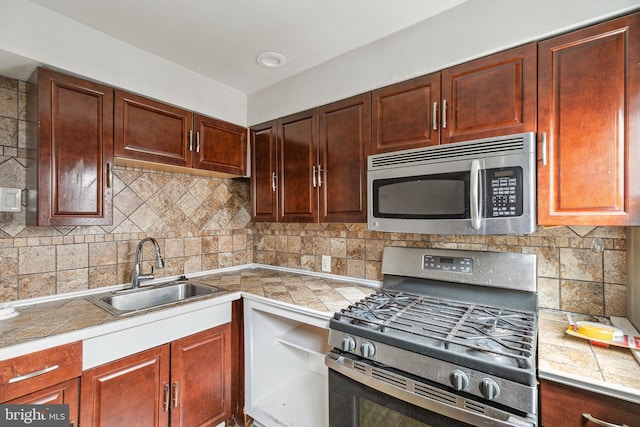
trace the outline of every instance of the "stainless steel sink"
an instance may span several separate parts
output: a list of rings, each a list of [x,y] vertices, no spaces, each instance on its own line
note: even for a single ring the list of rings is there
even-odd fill
[[[185,280],[179,280],[153,286],[144,287],[133,290],[127,289],[95,295],[85,298],[114,315],[124,315],[147,309],[159,307],[199,297],[226,292],[225,290],[197,282]]]

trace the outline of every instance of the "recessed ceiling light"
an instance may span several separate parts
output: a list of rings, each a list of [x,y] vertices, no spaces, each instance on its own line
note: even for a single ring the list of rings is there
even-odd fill
[[[285,56],[279,53],[275,52],[264,52],[259,55],[256,59],[257,63],[261,66],[269,69],[280,68],[286,64],[287,60]]]

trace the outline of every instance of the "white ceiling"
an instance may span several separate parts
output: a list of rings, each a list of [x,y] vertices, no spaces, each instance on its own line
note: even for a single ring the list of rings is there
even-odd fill
[[[136,0],[31,0],[34,2],[108,35],[174,63],[179,64],[204,76],[245,93],[249,94],[357,48],[401,30],[467,1],[465,0]],[[256,56],[265,51],[275,51],[285,55],[289,62],[281,69],[266,69],[256,64]]]

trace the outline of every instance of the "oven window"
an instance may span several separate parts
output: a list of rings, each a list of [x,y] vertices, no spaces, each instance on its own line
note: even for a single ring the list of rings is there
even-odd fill
[[[425,424],[402,414],[390,408],[382,406],[367,399],[360,398],[358,408],[358,427],[395,427],[399,426],[408,427],[425,427]]]
[[[374,216],[380,218],[435,219],[466,219],[470,217],[469,200],[469,172],[454,173],[375,180],[373,184],[373,200]]]
[[[334,427],[434,427],[471,427],[471,425],[455,419],[455,415],[450,416],[419,407],[364,385],[329,368],[329,426]]]

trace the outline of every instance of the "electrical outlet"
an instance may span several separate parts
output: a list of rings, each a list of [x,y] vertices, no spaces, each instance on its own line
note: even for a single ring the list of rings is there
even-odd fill
[[[322,271],[327,272],[331,272],[331,256],[327,255],[323,255],[322,258]]]

